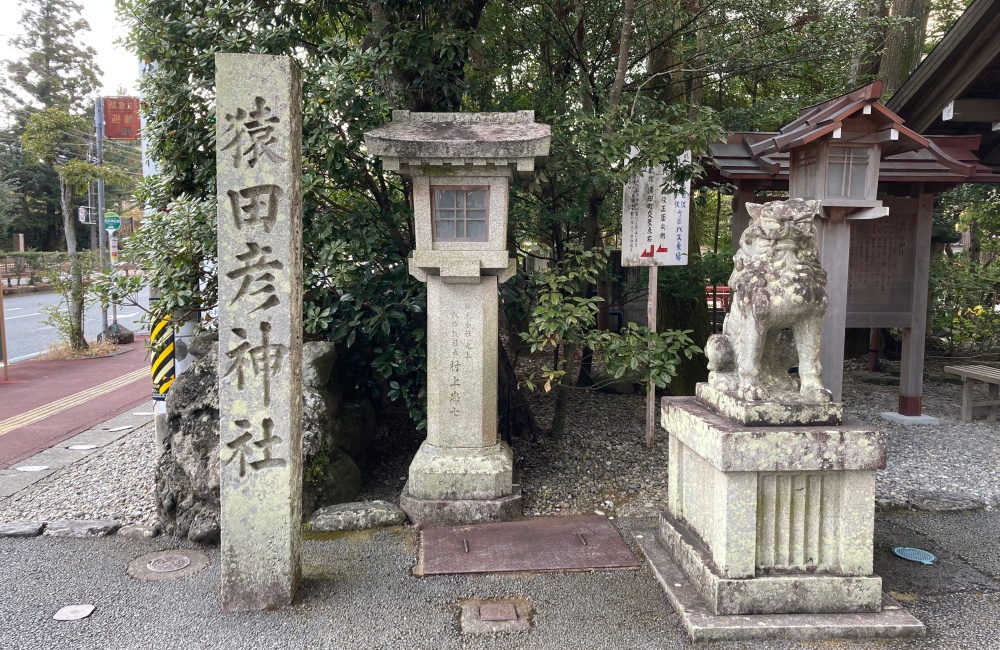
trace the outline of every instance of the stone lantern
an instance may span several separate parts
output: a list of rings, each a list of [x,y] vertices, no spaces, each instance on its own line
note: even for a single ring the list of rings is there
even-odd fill
[[[846,325],[849,259],[852,221],[886,218],[890,211],[877,196],[881,161],[887,157],[928,147],[930,142],[905,126],[902,119],[879,102],[883,88],[882,82],[878,80],[842,96],[804,109],[797,118],[769,137],[748,146],[754,160],[771,161],[776,173],[781,165],[773,163],[775,154],[788,154],[789,168],[789,197],[820,201],[818,224],[821,262],[828,275],[829,307],[824,318],[822,363],[825,382],[836,402],[841,399],[844,334]]]
[[[888,210],[877,197],[880,161],[885,157],[927,146],[926,140],[902,125],[902,120],[878,102],[882,89],[882,83],[878,81],[833,100],[802,110],[798,118],[784,127],[775,135],[751,146],[752,153],[759,157],[787,151],[789,158],[789,197],[820,200],[824,216],[829,216],[830,208],[838,208],[849,219],[870,219],[888,215]]]
[[[549,152],[550,127],[534,122],[533,110],[511,113],[414,113],[394,110],[392,122],[364,135],[369,152],[382,158],[384,168],[411,179],[416,243],[410,262],[410,273],[427,284],[427,436],[411,465],[400,504],[416,524],[469,523],[508,519],[520,515],[521,501],[512,484],[512,451],[497,435],[498,285],[515,275],[515,263],[507,249],[508,187],[514,175],[530,175]]]

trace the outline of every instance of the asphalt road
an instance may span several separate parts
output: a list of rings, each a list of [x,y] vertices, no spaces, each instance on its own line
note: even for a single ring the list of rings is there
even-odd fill
[[[14,297],[4,296],[4,324],[8,357],[12,363],[31,358],[45,351],[50,344],[58,341],[62,337],[54,327],[45,323],[48,316],[44,308],[59,305],[60,298],[55,292]],[[101,311],[99,305],[93,305],[86,310],[84,330],[87,340],[93,340],[101,330]],[[142,331],[136,322],[143,314],[142,310],[133,306],[123,306],[118,309],[118,323],[133,331]],[[142,306],[148,306],[148,289],[143,291],[138,298]],[[112,323],[112,313],[109,309],[108,320]]]

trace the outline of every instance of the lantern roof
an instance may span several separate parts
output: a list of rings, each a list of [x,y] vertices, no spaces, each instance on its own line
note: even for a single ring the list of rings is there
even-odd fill
[[[536,164],[541,165],[548,154],[551,138],[550,126],[534,122],[534,111],[521,111],[509,113],[426,113],[398,110],[393,112],[392,122],[366,133],[365,142],[369,153],[380,156],[386,169],[409,176],[412,168],[427,166],[509,166],[519,173],[530,173]]]
[[[751,149],[755,156],[765,156],[776,153],[784,153],[820,140],[837,140],[843,136],[843,144],[880,144],[883,157],[924,148],[929,144],[927,139],[902,125],[903,119],[879,103],[883,88],[882,80],[875,80],[867,85],[835,98],[802,109],[796,119],[781,128],[778,133],[753,144]],[[874,133],[866,138],[848,137],[846,132],[851,130],[848,120],[865,122],[867,129]]]

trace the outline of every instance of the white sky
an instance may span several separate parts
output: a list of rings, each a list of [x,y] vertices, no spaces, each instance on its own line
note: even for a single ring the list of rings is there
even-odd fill
[[[83,8],[83,16],[89,24],[90,30],[78,42],[86,43],[97,51],[97,65],[102,70],[103,96],[117,95],[118,87],[124,87],[127,95],[137,94],[138,60],[122,46],[114,44],[114,41],[124,34],[124,27],[117,25],[114,0],[76,0]],[[21,3],[17,2],[16,15],[8,17],[0,27],[0,59],[5,60],[19,58],[19,51],[9,46],[8,41],[14,36],[22,31],[18,23],[21,13]]]

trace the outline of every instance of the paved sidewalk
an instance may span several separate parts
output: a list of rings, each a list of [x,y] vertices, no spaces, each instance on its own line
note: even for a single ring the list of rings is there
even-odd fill
[[[79,360],[31,360],[12,365],[9,370],[9,381],[0,380],[0,470],[14,466],[35,454],[149,400],[152,390],[144,338],[137,337],[134,343],[123,346],[122,351],[114,356]]]

